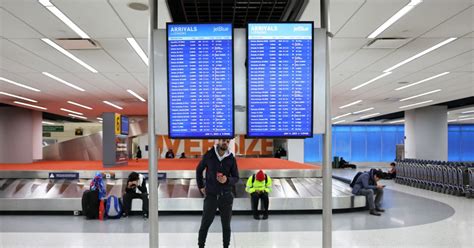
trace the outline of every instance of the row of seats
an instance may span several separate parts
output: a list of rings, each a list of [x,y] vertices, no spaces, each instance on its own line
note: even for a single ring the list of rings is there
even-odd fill
[[[474,196],[474,163],[437,161],[426,160],[408,159],[397,161],[396,169],[397,175],[395,182],[414,187],[421,188],[452,195],[465,196],[469,198]]]

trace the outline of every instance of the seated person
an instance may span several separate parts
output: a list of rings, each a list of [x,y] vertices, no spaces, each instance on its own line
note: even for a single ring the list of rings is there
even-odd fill
[[[175,153],[174,155],[173,149],[170,149],[166,152],[165,157],[165,158],[170,159],[175,158]]]
[[[396,178],[396,165],[393,161],[390,165],[391,167],[389,171],[388,170],[389,179],[392,179]]]
[[[271,191],[272,182],[271,178],[267,175],[261,170],[256,174],[252,175],[247,181],[246,187],[246,191],[251,195],[251,203],[254,219],[258,220],[260,217],[258,209],[258,204],[259,200],[261,198],[264,210],[262,219],[268,219],[269,199],[268,195]]]
[[[148,218],[148,196],[146,184],[146,181],[143,175],[136,172],[132,172],[129,176],[127,182],[125,192],[123,196],[123,216],[126,217],[130,214],[131,209],[132,199],[142,199],[142,213],[144,218]]]
[[[185,159],[186,157],[185,152],[182,152],[180,156],[180,159]]]
[[[349,168],[356,169],[356,165],[352,164],[350,164],[347,160],[346,162],[342,156],[340,159],[339,166],[339,168]]]
[[[358,178],[354,178],[355,182],[353,188],[352,193],[356,195],[362,195],[366,196],[370,211],[370,215],[381,216],[380,212],[384,212],[385,210],[381,208],[381,204],[383,199],[383,190],[385,186],[377,183],[382,177],[384,173],[380,170],[372,169],[368,172],[364,172],[355,176]],[[375,194],[375,199],[373,198]]]

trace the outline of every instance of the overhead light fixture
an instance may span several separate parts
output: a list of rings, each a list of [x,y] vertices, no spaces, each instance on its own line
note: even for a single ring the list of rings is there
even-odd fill
[[[463,114],[474,113],[474,110],[469,110],[471,111],[460,112]]]
[[[400,100],[400,102],[401,102],[412,99],[423,96],[439,92],[442,90],[440,89],[436,89],[438,90],[435,90],[428,92],[420,94],[406,98]]]
[[[474,117],[473,115],[461,115],[463,116],[458,116],[458,118],[467,118]]]
[[[87,64],[75,56],[58,45],[49,39],[47,38],[42,38],[41,40],[57,50],[63,54],[81,65],[90,71],[94,73],[98,73],[98,71],[96,70],[91,66]]]
[[[80,91],[84,92],[85,90],[77,86],[62,79],[47,72],[42,72],[42,74],[51,78],[57,81],[70,87]]]
[[[92,110],[93,108],[87,106],[71,101],[67,101],[67,103],[80,107],[85,109]]]
[[[458,119],[458,121],[463,121],[470,120],[474,120],[474,117],[470,117],[472,118],[466,118]]]
[[[132,47],[142,60],[148,67],[148,58],[144,51],[143,50],[139,45],[135,39],[133,38],[127,38],[127,40]]]
[[[339,109],[343,109],[347,107],[355,105],[361,102],[362,102],[362,100],[358,100],[358,101],[353,102],[339,107]]]
[[[448,120],[448,124],[450,122],[456,122],[458,120],[456,119],[451,119],[453,120]]]
[[[363,87],[376,81],[391,74],[393,72],[387,72],[383,73],[383,74],[376,77],[366,82],[355,87],[351,89],[353,91]]]
[[[140,101],[145,102],[146,102],[146,100],[133,91],[129,89],[126,91],[140,100]]]
[[[380,26],[372,33],[367,38],[371,39],[375,38],[381,33],[385,30],[392,25],[402,17],[405,15],[423,1],[421,0],[411,0],[408,4],[401,9],[384,23]]]
[[[372,107],[370,108],[365,109],[358,111],[352,113],[354,114],[358,114],[369,111],[374,109],[374,107]]]
[[[97,121],[98,120],[102,121],[104,119],[100,117],[97,117]]]
[[[26,103],[15,101],[13,102],[16,104],[17,104],[30,107],[39,109],[43,110],[47,110],[47,108],[39,106]]]
[[[380,113],[375,113],[371,114],[359,117],[359,119],[364,119],[375,116],[380,115]]]
[[[399,67],[416,59],[422,56],[439,48],[457,39],[457,37],[452,37],[437,44],[415,55],[393,66],[383,71],[386,72],[390,72]]]
[[[110,106],[111,106],[120,110],[124,109],[123,108],[108,101],[104,101],[102,102]]]
[[[35,103],[39,102],[38,101],[24,97],[23,97],[16,95],[4,92],[1,92],[0,90],[0,95],[4,95],[20,99],[31,102]]]
[[[351,113],[347,113],[347,114],[340,115],[333,118],[331,119],[334,120],[347,116],[351,115]]]
[[[51,125],[55,125],[55,123],[50,122],[46,121],[42,121],[42,124]]]
[[[68,114],[69,116],[81,119],[88,119],[86,117],[73,114]]]
[[[408,85],[400,87],[394,90],[396,90],[396,91],[400,90],[417,85],[423,83],[427,81],[429,81],[442,76],[449,74],[451,72],[445,72],[438,74],[434,76],[427,78],[424,79]]]
[[[104,122],[100,120],[98,122],[102,124]]]
[[[41,4],[58,18],[65,24],[70,28],[83,39],[90,39],[90,37],[73,22],[63,13],[48,0],[39,0],[40,5]]]
[[[433,100],[427,100],[429,101],[425,101],[412,104],[406,105],[399,107],[400,109],[407,108],[414,106],[420,105],[428,103],[433,102]]]
[[[337,124],[345,122],[347,120],[342,120],[338,121],[333,123],[333,124]]]
[[[398,120],[389,122],[389,124],[391,124],[402,123],[406,121],[402,119],[403,120]]]
[[[60,110],[74,114],[79,115],[83,115],[83,113],[78,112],[63,108],[60,108]]]
[[[6,78],[2,77],[0,77],[0,80],[23,88],[37,92],[40,92],[40,90],[26,85],[22,84]]]

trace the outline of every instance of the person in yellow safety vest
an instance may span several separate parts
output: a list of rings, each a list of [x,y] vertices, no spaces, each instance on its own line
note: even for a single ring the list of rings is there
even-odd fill
[[[251,203],[253,214],[254,219],[259,220],[260,218],[258,208],[258,203],[261,198],[264,209],[262,219],[268,219],[269,199],[268,195],[271,191],[272,182],[271,177],[267,175],[260,169],[257,174],[252,175],[247,181],[246,187],[246,191],[250,194],[251,198]]]

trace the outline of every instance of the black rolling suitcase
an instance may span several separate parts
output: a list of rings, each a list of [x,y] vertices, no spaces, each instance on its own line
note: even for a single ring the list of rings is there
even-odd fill
[[[98,219],[99,217],[99,192],[96,190],[93,191],[87,190],[83,193],[82,200],[82,214],[88,219]]]

